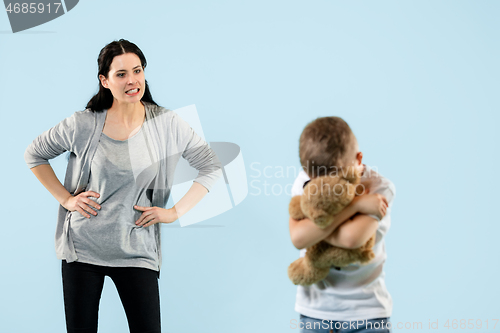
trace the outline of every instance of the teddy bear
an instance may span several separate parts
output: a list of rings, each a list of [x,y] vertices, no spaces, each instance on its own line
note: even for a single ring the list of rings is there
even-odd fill
[[[335,215],[341,211],[358,195],[364,193],[364,187],[360,182],[360,174],[355,167],[347,167],[333,175],[315,177],[306,184],[302,195],[293,197],[289,205],[289,212],[291,217],[296,220],[308,218],[319,227],[323,229],[327,227],[334,221]],[[339,269],[353,263],[365,264],[375,257],[372,249],[375,243],[375,234],[362,246],[355,249],[346,249],[333,246],[325,241],[321,241],[307,249],[305,256],[294,261],[288,268],[288,276],[295,285],[310,285],[326,278],[331,267],[334,266]]]

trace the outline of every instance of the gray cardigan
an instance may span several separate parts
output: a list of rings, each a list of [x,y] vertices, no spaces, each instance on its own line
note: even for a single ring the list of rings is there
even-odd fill
[[[199,171],[198,175],[194,180],[210,190],[218,178],[222,176],[221,164],[213,151],[204,140],[199,137],[187,123],[178,116],[175,112],[147,102],[143,102],[146,110],[146,118],[143,129],[149,142],[154,148],[154,157],[159,165],[159,172],[152,187],[152,205],[158,207],[165,208],[173,181],[175,168],[181,156],[187,160],[191,166]],[[30,168],[43,164],[50,164],[48,160],[56,157],[66,151],[70,152],[64,183],[64,187],[74,196],[86,190],[90,174],[90,168],[105,122],[107,110],[97,113],[87,109],[75,113],[48,130],[39,135],[27,148],[24,155],[25,161]],[[56,255],[58,259],[64,259],[68,262],[74,262],[77,258],[69,230],[69,211],[59,204],[55,241]],[[161,268],[161,248],[160,223],[152,225],[155,229],[159,260],[159,268]]]

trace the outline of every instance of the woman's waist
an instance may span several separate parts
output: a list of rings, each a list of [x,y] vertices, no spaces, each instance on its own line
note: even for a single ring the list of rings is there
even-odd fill
[[[108,238],[111,234],[114,239],[118,237],[123,239],[134,238],[154,238],[154,227],[145,227],[138,226],[134,223],[139,219],[140,214],[134,214],[134,216],[126,216],[114,214],[107,216],[107,214],[99,214],[95,216],[93,215],[89,218],[84,217],[77,211],[72,211],[70,218],[69,229],[71,229],[73,236],[92,236],[98,238]]]

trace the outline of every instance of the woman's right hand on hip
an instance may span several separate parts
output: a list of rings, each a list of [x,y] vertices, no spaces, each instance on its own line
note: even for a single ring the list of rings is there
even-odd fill
[[[89,207],[93,207],[97,209],[101,209],[101,206],[92,200],[87,197],[93,197],[97,198],[101,195],[93,191],[87,191],[81,193],[76,196],[70,196],[62,206],[68,210],[72,212],[76,210],[82,215],[87,218],[91,218],[90,217],[89,213],[95,216],[98,213]]]

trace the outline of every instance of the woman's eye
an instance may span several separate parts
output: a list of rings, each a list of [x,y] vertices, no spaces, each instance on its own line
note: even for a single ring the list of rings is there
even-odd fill
[[[120,73],[116,75],[119,77],[122,77],[123,73]]]
[[[137,73],[141,71],[142,70],[138,69],[136,71]]]

